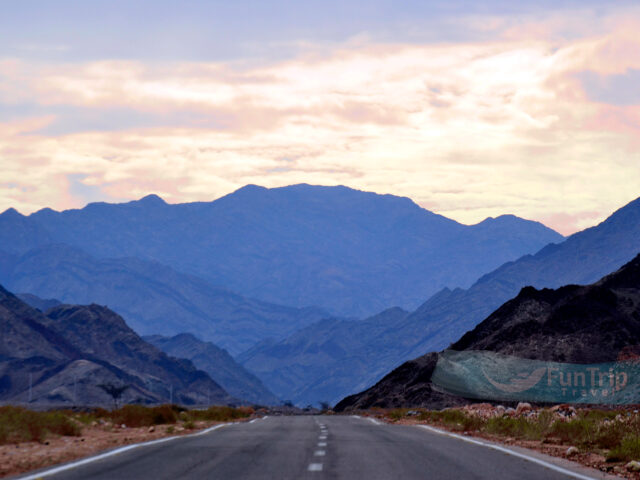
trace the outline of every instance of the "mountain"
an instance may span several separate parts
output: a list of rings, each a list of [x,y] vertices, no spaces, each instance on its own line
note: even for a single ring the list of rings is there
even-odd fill
[[[59,305],[43,313],[31,307],[0,286],[0,401],[63,405],[75,404],[94,405],[108,405],[113,400],[99,385],[129,386],[121,398],[125,402],[152,403],[174,401],[186,404],[202,404],[206,402],[225,404],[237,402],[204,372],[197,370],[190,361],[171,357],[144,341],[128,327],[122,317],[102,306]]]
[[[227,351],[209,342],[203,342],[191,334],[180,334],[173,337],[164,337],[157,335],[142,337],[146,341],[155,346],[169,355],[190,360],[197,368],[206,372],[232,396],[260,405],[278,405],[282,403],[272,392],[268,390],[260,380],[235,361]]]
[[[570,283],[591,283],[632,259],[640,250],[640,198],[617,211],[599,225],[575,234],[562,243],[548,245],[534,255],[527,255],[505,265],[482,277],[469,289],[444,289],[429,299],[415,311],[381,321],[377,315],[359,322],[339,321],[312,325],[284,340],[256,346],[238,357],[242,364],[257,375],[281,398],[290,398],[300,404],[313,403],[320,400],[336,401],[351,393],[367,388],[393,369],[409,359],[418,357],[426,352],[441,350],[475,326],[503,303],[518,294],[521,288],[528,285],[553,288]],[[348,346],[343,353],[337,351],[330,358],[322,354],[317,338],[328,344],[335,343]],[[300,383],[289,385],[289,378],[299,379]]]
[[[215,287],[200,278],[180,273],[159,263],[131,258],[97,259],[76,248],[65,245],[48,245],[30,251],[20,256],[5,255],[4,267],[0,280],[13,291],[29,292],[43,298],[56,298],[66,303],[77,304],[97,303],[107,305],[125,318],[136,332],[145,335],[153,334],[174,335],[179,333],[190,332],[217,343],[235,354],[269,337],[282,338],[302,327],[325,316],[325,312],[313,308],[299,309],[280,306],[245,298],[220,288]]]
[[[397,307],[394,307],[364,321],[346,320],[331,318],[322,320],[300,330],[282,341],[264,341],[238,356],[237,360],[258,376],[279,397],[291,401],[300,406],[322,402],[333,403],[342,398],[339,394],[365,388],[378,379],[368,358],[374,357],[395,362],[394,351],[396,345],[386,343],[385,336],[389,326],[406,317],[409,313]],[[372,342],[367,345],[361,343],[361,338]]]
[[[28,293],[15,294],[18,298],[30,306],[39,310],[43,312],[62,304],[63,303],[56,299],[43,299],[35,295]]]
[[[488,219],[476,225],[466,226],[423,209],[407,198],[363,192],[341,186],[331,187],[300,185],[271,189],[250,185],[215,201],[170,205],[154,194],[126,204],[91,203],[82,209],[60,212],[44,209],[26,217],[11,209],[0,215],[0,244],[7,253],[18,256],[50,244],[65,244],[78,248],[99,259],[130,257],[157,262],[246,296],[273,303],[301,307],[316,305],[342,316],[364,316],[392,306],[414,309],[426,298],[446,286],[468,287],[481,275],[508,261],[536,251],[548,243],[562,241],[563,237],[539,223],[528,221],[509,215]]]
[[[489,351],[527,359],[579,364],[593,364],[640,356],[640,254],[614,273],[589,286],[568,285],[555,290],[524,287],[514,299],[507,302],[449,348],[454,351]],[[433,409],[461,403],[461,398],[437,392],[430,383],[438,355],[430,353],[402,365],[365,392],[347,397],[336,406],[338,411],[376,407],[425,406]]]

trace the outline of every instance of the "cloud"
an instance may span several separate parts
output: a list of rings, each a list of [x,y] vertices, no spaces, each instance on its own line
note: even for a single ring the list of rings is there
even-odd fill
[[[578,78],[590,100],[603,103],[615,105],[640,105],[640,69],[630,69],[622,74],[617,74],[603,75],[590,71],[583,71],[578,74]]]
[[[634,189],[640,182],[640,116],[632,88],[626,96],[615,86],[640,67],[640,40],[630,33],[640,28],[640,15],[605,18],[593,32],[580,30],[572,17],[554,16],[554,29],[541,34],[538,20],[516,28],[509,19],[490,23],[487,28],[501,32],[492,41],[447,43],[378,43],[365,39],[332,48],[311,49],[292,59],[256,64],[241,62],[155,62],[111,60],[67,63],[0,59],[0,101],[11,113],[0,127],[0,161],[6,186],[0,186],[0,208],[14,206],[27,213],[44,206],[74,208],[89,200],[136,198],[154,191],[171,202],[213,199],[250,182],[274,187],[292,183],[345,184],[362,189],[409,196],[425,207],[470,224],[505,212],[548,221],[565,234],[595,221],[640,194]],[[619,91],[614,99],[607,87]]]

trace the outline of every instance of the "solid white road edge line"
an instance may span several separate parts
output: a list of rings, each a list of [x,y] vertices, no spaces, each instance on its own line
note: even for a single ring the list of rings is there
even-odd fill
[[[18,477],[18,480],[36,480],[53,475],[106,458],[113,456],[141,447],[154,445],[170,441],[181,438],[186,438],[200,436],[223,427],[237,422],[231,422],[217,425],[195,433],[186,435],[168,437],[141,443],[133,444],[118,448],[105,453],[90,457],[67,464],[62,465],[48,470],[23,477]]]
[[[575,472],[534,457],[497,445],[449,432],[425,425],[417,425],[419,427],[438,434],[447,436],[458,439],[463,441],[499,451],[540,465],[568,476],[582,480],[598,480],[593,477],[588,476]]]
[[[367,417],[368,420],[376,425],[382,425],[380,424],[382,423],[377,420],[371,417]]]

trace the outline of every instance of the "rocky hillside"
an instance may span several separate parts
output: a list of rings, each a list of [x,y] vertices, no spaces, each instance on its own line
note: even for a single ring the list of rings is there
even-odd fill
[[[93,203],[82,209],[60,212],[44,209],[25,218],[13,209],[0,214],[0,244],[7,253],[19,256],[50,244],[65,244],[78,248],[99,259],[130,257],[157,262],[251,298],[294,307],[318,306],[340,316],[366,316],[395,305],[414,310],[424,299],[446,286],[467,287],[481,275],[508,261],[538,250],[549,243],[562,241],[563,237],[541,224],[508,215],[488,219],[476,225],[466,226],[423,209],[407,198],[363,192],[344,187],[327,187],[300,185],[271,189],[250,185],[215,201],[172,205],[153,195],[125,204]]]
[[[20,256],[5,256],[5,267],[0,273],[0,281],[12,291],[29,292],[43,298],[55,298],[70,304],[85,304],[96,303],[108,306],[126,319],[130,326],[140,334],[153,334],[172,335],[190,331],[205,339],[210,340],[236,354],[267,338],[281,338],[327,315],[322,310],[312,308],[298,309],[281,306],[246,298],[210,284],[200,278],[183,274],[161,264],[132,258],[97,259],[76,248],[65,245],[51,245],[30,251]]]
[[[489,351],[527,359],[579,364],[593,364],[640,356],[640,254],[619,270],[588,286],[568,285],[555,290],[524,287],[515,298],[507,302],[449,348],[455,351]],[[459,398],[443,394],[433,389],[431,378],[438,356],[430,353],[402,365],[366,391],[346,398],[336,406],[336,410],[359,409],[374,407],[421,406],[436,408],[461,403]]]
[[[430,351],[438,351],[446,347],[480,322],[526,286],[556,288],[569,283],[588,284],[617,269],[630,260],[640,251],[640,198],[620,209],[599,225],[574,234],[561,244],[547,246],[535,255],[528,255],[509,263],[482,277],[470,289],[443,289],[411,313],[380,314],[358,322],[345,321],[319,322],[304,329],[279,342],[266,343],[255,347],[239,357],[244,365],[259,376],[280,398],[291,398],[301,404],[313,403],[320,400],[336,402],[347,395],[368,388],[390,371],[404,362]],[[325,345],[341,345],[342,349],[334,349],[331,355],[324,355]]]
[[[121,397],[123,402],[155,403],[173,401],[188,404],[203,404],[207,402],[223,404],[237,402],[204,372],[196,369],[190,361],[170,357],[144,341],[128,327],[122,318],[104,306],[59,305],[43,313],[31,307],[0,286],[0,401],[63,405],[77,404],[88,405],[109,405],[112,399],[104,388],[128,386]]]
[[[277,405],[282,402],[270,391],[264,385],[260,380],[235,361],[227,351],[209,342],[202,341],[191,334],[180,334],[173,337],[165,337],[157,335],[143,337],[144,340],[155,346],[169,355],[190,360],[197,368],[206,372],[232,396],[260,405]]]

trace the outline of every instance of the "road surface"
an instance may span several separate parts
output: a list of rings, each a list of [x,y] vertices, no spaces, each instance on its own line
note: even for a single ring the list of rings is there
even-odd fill
[[[475,479],[507,479],[522,480],[537,479],[604,478],[593,471],[571,469],[577,476],[568,475],[566,464],[558,471],[544,465],[491,448],[437,433],[415,426],[388,425],[366,418],[343,416],[284,416],[258,419],[251,422],[231,424],[202,435],[176,439],[158,444],[142,446],[50,475],[46,471],[30,476],[36,478],[75,480],[173,479],[274,480],[300,479],[397,480],[427,479],[452,480]]]

